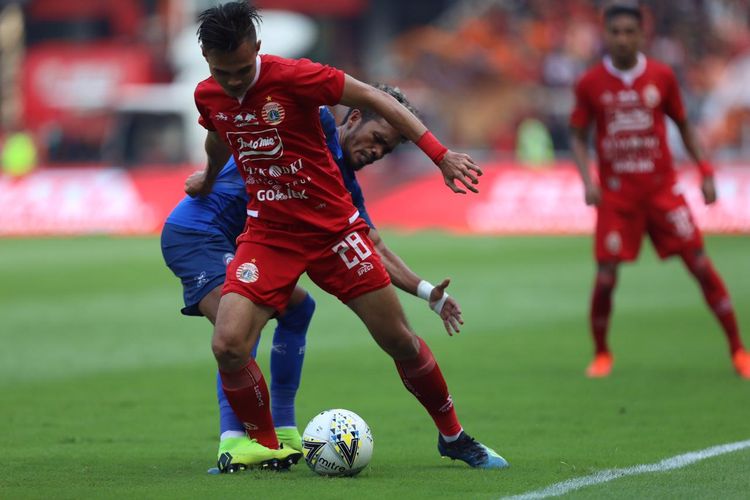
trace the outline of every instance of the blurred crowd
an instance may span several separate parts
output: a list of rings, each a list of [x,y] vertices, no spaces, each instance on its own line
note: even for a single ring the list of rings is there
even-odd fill
[[[567,120],[572,104],[572,86],[581,73],[602,56],[602,0],[413,0],[407,4],[393,0],[341,0],[318,3],[294,0],[257,0],[260,8],[289,8],[305,14],[318,28],[316,42],[301,54],[340,67],[369,81],[386,81],[401,86],[421,112],[425,121],[451,145],[542,164],[568,154]],[[62,162],[183,163],[193,161],[184,151],[195,140],[181,132],[183,118],[163,96],[174,96],[175,82],[194,87],[197,78],[186,75],[170,52],[179,36],[189,37],[187,57],[202,64],[191,27],[196,10],[210,3],[203,0],[135,0],[107,2],[96,0],[0,0],[0,59],[1,139],[24,134],[14,155],[48,163]],[[690,115],[707,147],[718,157],[750,159],[750,24],[750,0],[644,0],[647,53],[675,68]],[[127,104],[135,89],[148,85],[151,101],[140,99],[141,108]],[[191,99],[180,94],[178,105],[193,113]],[[39,151],[23,153],[33,141]],[[164,111],[159,115],[149,114],[149,106]],[[76,57],[75,67],[66,64],[66,57]],[[128,121],[120,118],[129,109]],[[166,84],[159,94],[152,90]]]
[[[436,23],[412,29],[398,37],[393,46],[396,71],[404,87],[420,97],[420,107],[439,123],[454,143],[479,148],[487,147],[503,153],[524,153],[525,143],[548,144],[548,150],[535,153],[541,158],[568,150],[567,122],[572,103],[572,87],[582,72],[602,57],[602,2],[587,0],[507,0],[468,3],[446,11]],[[744,89],[750,81],[750,2],[746,0],[682,0],[677,2],[643,1],[647,39],[646,53],[671,65],[680,80],[690,118],[695,121],[707,146],[717,154],[750,157],[750,91]]]

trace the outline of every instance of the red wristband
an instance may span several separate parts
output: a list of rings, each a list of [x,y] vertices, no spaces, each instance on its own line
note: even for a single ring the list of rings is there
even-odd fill
[[[714,175],[714,169],[712,165],[706,160],[701,160],[697,165],[700,172],[703,177],[710,177]]]
[[[437,138],[428,130],[427,130],[415,144],[438,166],[448,151],[448,150],[445,146],[441,144]]]

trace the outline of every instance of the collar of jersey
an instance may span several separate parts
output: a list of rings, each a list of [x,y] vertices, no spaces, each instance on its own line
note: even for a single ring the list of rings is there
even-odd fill
[[[259,54],[256,57],[256,71],[253,80],[248,88],[242,98],[237,98],[241,105],[247,95],[250,91],[255,85],[259,79],[261,71],[261,58]]]
[[[646,56],[642,53],[638,52],[637,61],[635,66],[627,70],[621,70],[615,67],[610,56],[606,55],[603,60],[604,67],[609,73],[622,81],[627,86],[632,86],[635,80],[643,74],[646,68],[647,63]]]

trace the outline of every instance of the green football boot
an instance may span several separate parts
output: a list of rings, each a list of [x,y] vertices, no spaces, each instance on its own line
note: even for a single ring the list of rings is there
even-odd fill
[[[219,447],[217,465],[219,472],[224,473],[232,473],[250,468],[266,470],[278,470],[281,468],[280,461],[281,457],[278,450],[274,450],[266,447],[260,444],[255,440],[244,436],[221,439]]]
[[[285,448],[289,448],[297,451],[302,452],[302,438],[297,428],[295,427],[277,427],[275,430],[278,440]]]

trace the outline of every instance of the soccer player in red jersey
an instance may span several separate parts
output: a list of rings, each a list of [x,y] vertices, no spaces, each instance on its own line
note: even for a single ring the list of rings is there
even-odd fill
[[[284,310],[300,275],[305,271],[318,286],[337,297],[360,317],[378,345],[392,357],[405,386],[425,408],[439,429],[438,446],[440,454],[480,468],[504,468],[509,464],[494,451],[471,438],[459,423],[447,385],[427,344],[411,331],[386,271],[369,238],[368,227],[358,213],[326,145],[317,106],[341,104],[378,113],[404,137],[416,143],[439,167],[447,185],[455,192],[474,191],[481,171],[467,155],[447,150],[418,119],[392,97],[333,68],[302,59],[296,60],[258,54],[260,47],[254,24],[260,17],[246,2],[232,2],[209,9],[200,14],[198,36],[212,76],[198,84],[194,95],[201,123],[208,131],[206,146],[208,161],[203,191],[209,192],[216,174],[233,153],[249,195],[246,230],[238,239],[237,255],[228,267],[212,341],[225,394],[258,452],[245,458],[241,466],[289,466],[301,457],[295,450],[279,448],[269,407],[269,396],[264,376],[249,354],[267,320]],[[387,143],[383,141],[357,153],[365,164],[385,155]],[[218,465],[224,472],[237,465],[229,458]]]
[[[573,156],[583,181],[586,203],[597,207],[595,249],[598,266],[591,302],[590,321],[596,354],[586,373],[591,377],[605,377],[611,373],[613,357],[606,341],[619,264],[637,259],[644,232],[648,234],[661,258],[678,255],[701,287],[706,302],[724,330],[735,371],[743,378],[750,378],[750,355],[745,351],[740,337],[733,307],[725,285],[706,254],[701,236],[678,185],[666,136],[665,117],[671,118],[677,125],[686,149],[703,175],[702,190],[706,204],[716,202],[716,193],[713,168],[703,157],[687,119],[675,76],[668,66],[648,58],[639,51],[643,39],[642,14],[636,4],[612,4],[604,11],[606,58],[582,76],[575,90],[576,103],[571,118]],[[599,165],[599,183],[594,182],[589,174],[587,144],[589,125],[594,122],[596,130],[596,147]]]

